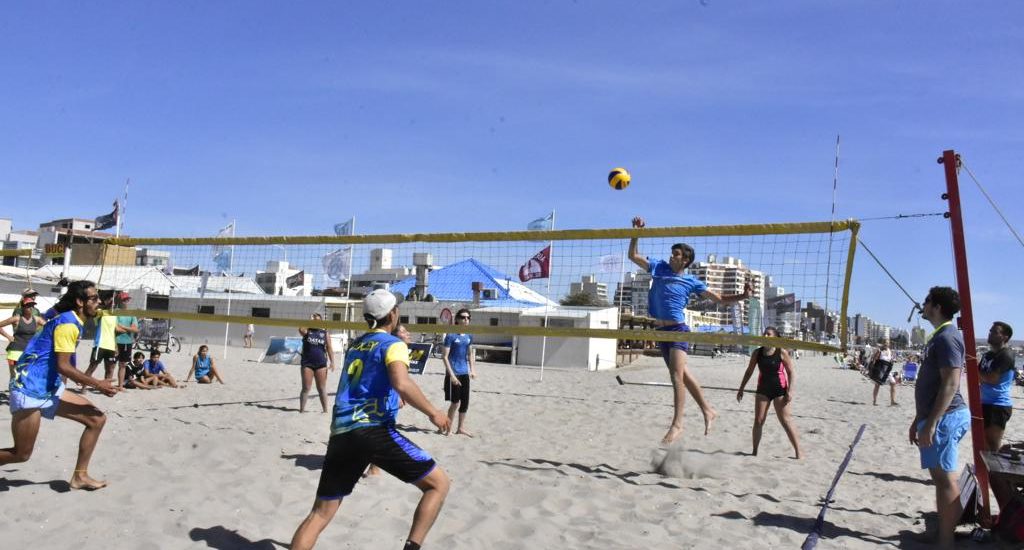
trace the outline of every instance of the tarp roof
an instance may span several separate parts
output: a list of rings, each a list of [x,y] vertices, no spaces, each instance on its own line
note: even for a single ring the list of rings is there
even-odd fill
[[[469,302],[473,301],[472,282],[481,282],[484,289],[497,289],[497,299],[484,299],[481,295],[480,306],[522,307],[523,308],[544,305],[558,306],[556,302],[550,301],[540,294],[491,267],[471,258],[432,271],[429,276],[427,292],[440,301]],[[401,280],[391,286],[392,291],[407,295],[415,285],[415,275]]]

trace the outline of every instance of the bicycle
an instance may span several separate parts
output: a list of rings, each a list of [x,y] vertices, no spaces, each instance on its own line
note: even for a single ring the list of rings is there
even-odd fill
[[[171,333],[171,326],[169,320],[163,319],[140,320],[140,327],[139,332],[135,334],[135,346],[142,351],[158,351],[162,353],[173,353],[180,352],[181,348],[180,340]]]

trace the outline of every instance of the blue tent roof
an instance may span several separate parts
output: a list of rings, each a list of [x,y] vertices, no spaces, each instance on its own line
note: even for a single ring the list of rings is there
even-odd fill
[[[503,273],[474,259],[470,258],[430,272],[427,292],[440,301],[453,301],[468,302],[473,301],[472,282],[483,282],[483,289],[497,289],[497,299],[481,299],[480,306],[489,307],[493,306],[508,307],[533,307],[545,304],[544,297]],[[415,286],[415,275],[397,282],[392,285],[390,290],[406,295]]]

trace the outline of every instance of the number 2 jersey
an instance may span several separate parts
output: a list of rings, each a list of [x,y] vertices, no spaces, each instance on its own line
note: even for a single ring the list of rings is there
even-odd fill
[[[392,386],[387,370],[388,363],[399,362],[409,366],[409,350],[407,344],[380,329],[366,334],[353,343],[347,352],[333,411],[331,436],[370,426],[394,425],[399,407],[399,396]]]

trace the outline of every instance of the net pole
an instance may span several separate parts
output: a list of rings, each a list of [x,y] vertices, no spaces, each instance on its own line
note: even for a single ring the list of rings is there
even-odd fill
[[[227,361],[228,351],[228,343],[230,322],[226,322],[225,327],[224,340],[223,359]],[[225,289],[227,292],[227,315],[231,316],[231,291],[229,281],[225,280]],[[228,277],[230,277],[233,267],[233,256],[234,246],[232,245],[229,250],[229,258]],[[235,238],[236,226],[236,221],[234,218],[231,225],[231,236]]]
[[[856,249],[858,241],[859,223],[851,223],[850,228],[851,234],[847,252],[846,268],[840,308],[840,348],[843,353],[847,352],[848,342],[848,308],[850,288]]]
[[[550,305],[551,283],[553,272],[554,261],[553,256],[553,241],[549,241],[548,252],[548,266],[547,289],[545,295],[545,300],[544,327],[548,329],[548,322]],[[547,336],[542,336],[542,345],[540,365],[540,381],[543,381],[546,351],[546,344]],[[555,210],[553,209],[551,213],[551,217],[550,230],[554,230],[555,224]]]
[[[945,150],[939,160],[944,169],[947,189],[944,198],[948,200],[957,285],[961,306],[959,324],[964,338],[969,406],[972,418],[971,427],[976,476],[982,497],[982,517],[988,517],[990,513],[988,469],[982,458],[982,453],[987,449],[981,404],[979,364],[978,366],[967,256],[958,181],[959,155],[953,150]]]

